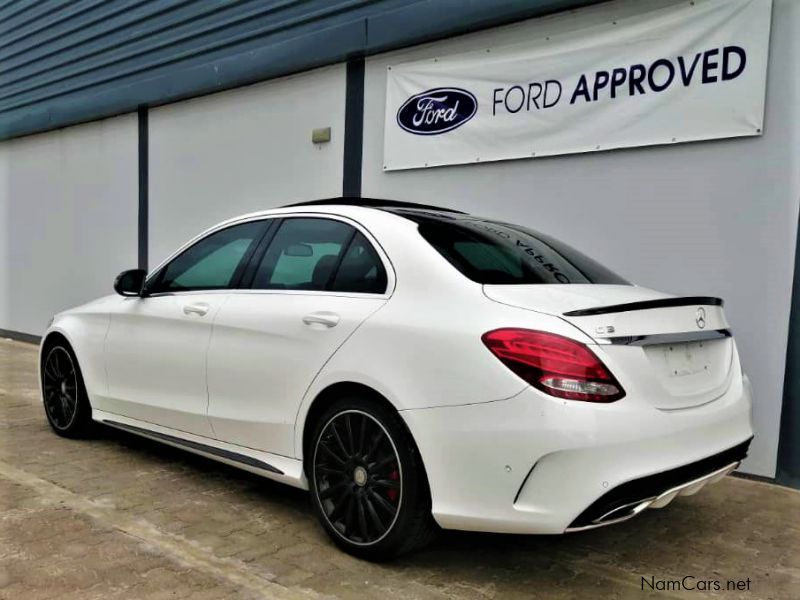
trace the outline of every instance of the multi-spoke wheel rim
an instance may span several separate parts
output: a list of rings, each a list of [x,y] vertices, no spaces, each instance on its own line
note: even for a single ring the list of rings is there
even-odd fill
[[[63,347],[53,347],[47,355],[43,365],[43,390],[45,407],[50,420],[57,429],[66,429],[73,423],[77,410],[77,397],[78,391],[76,370],[71,357]]]
[[[356,410],[348,410],[337,414],[328,421],[317,439],[313,457],[313,471],[317,500],[327,521],[338,535],[356,545],[369,545],[377,543],[389,533],[398,517],[402,499],[402,466],[394,443],[387,431],[375,418],[364,412]]]

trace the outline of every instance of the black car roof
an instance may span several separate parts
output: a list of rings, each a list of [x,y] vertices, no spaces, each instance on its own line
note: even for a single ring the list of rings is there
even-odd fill
[[[461,211],[443,207],[402,201],[368,198],[342,196],[326,199],[322,199],[302,202],[286,205],[280,208],[285,208],[305,206],[335,205],[358,206],[383,210],[399,214],[409,211],[431,211],[458,214],[468,214]]]

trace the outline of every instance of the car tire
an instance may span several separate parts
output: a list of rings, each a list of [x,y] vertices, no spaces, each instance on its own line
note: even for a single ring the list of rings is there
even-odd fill
[[[94,423],[91,417],[91,408],[80,368],[74,352],[64,339],[57,339],[50,343],[46,344],[42,353],[40,375],[43,404],[48,422],[54,432],[63,437],[70,438],[88,437],[94,430]]]
[[[338,546],[352,555],[371,561],[383,561],[426,545],[435,535],[436,527],[431,514],[430,492],[423,464],[416,446],[401,417],[391,408],[370,398],[354,397],[335,401],[315,423],[308,454],[307,471],[313,509],[324,529]]]

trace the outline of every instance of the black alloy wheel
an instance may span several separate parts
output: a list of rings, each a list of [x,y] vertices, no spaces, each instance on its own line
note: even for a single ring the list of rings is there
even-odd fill
[[[71,348],[65,345],[57,344],[45,347],[41,368],[42,391],[45,411],[49,423],[55,432],[65,437],[79,437],[89,432],[91,425],[91,410],[86,395],[81,372]]]
[[[63,347],[57,346],[50,350],[44,362],[43,383],[45,405],[49,419],[56,429],[66,430],[73,422],[77,413],[77,376],[75,367],[70,356]]]
[[[341,412],[329,420],[318,439],[314,459],[314,475],[319,498],[326,517],[331,525],[348,541],[355,544],[371,544],[383,538],[396,520],[402,499],[401,464],[392,440],[379,422],[364,412],[352,410]]]
[[[309,475],[314,507],[323,526],[337,544],[352,554],[372,560],[383,560],[422,545],[430,539],[434,530],[430,509],[430,497],[423,467],[414,443],[396,412],[362,399],[338,402],[320,420],[312,440]]]

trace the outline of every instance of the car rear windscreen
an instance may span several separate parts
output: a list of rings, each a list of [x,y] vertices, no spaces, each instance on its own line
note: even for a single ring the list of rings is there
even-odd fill
[[[413,211],[395,211],[419,224],[419,234],[467,278],[482,284],[603,284],[630,285],[629,282],[597,262],[567,245],[549,237],[520,226],[461,215]]]

